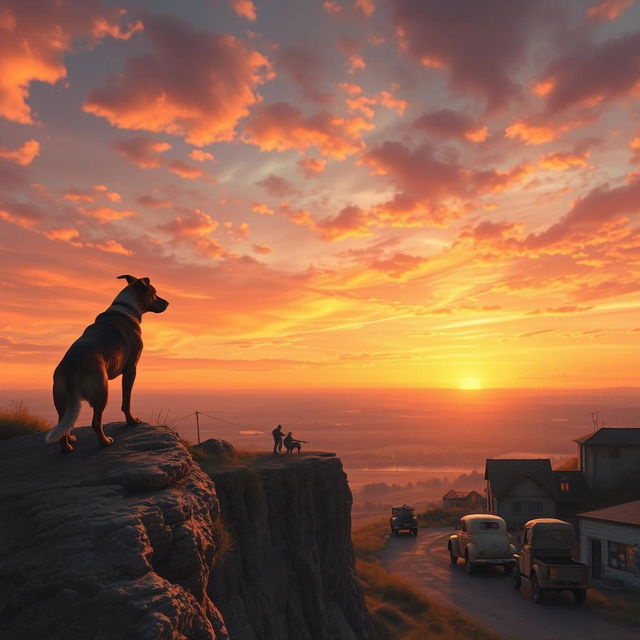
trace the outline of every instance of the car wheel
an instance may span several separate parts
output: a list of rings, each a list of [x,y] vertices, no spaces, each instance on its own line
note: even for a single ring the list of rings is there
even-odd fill
[[[454,554],[453,548],[451,547],[449,548],[450,560],[452,565],[456,565],[458,560],[458,556]]]
[[[521,576],[519,570],[516,570],[513,574],[512,582],[514,589],[519,590],[521,586],[522,581],[521,580]]]
[[[467,551],[465,554],[465,569],[466,573],[470,574],[474,572],[475,567],[473,562],[471,562]]]
[[[587,594],[586,589],[578,589],[573,591],[574,599],[577,604],[583,604],[586,600],[586,598]]]
[[[531,580],[531,585],[532,595],[533,601],[540,605],[544,600],[544,593],[540,586],[538,582],[537,576],[534,574]]]
[[[511,563],[503,565],[504,571],[506,575],[510,575],[513,571],[514,567],[514,563]]]

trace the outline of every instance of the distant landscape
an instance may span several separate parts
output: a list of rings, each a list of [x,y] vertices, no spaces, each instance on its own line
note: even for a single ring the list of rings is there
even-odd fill
[[[231,441],[237,448],[257,451],[272,448],[271,429],[279,423],[298,438],[309,441],[303,449],[335,452],[343,461],[354,496],[354,517],[387,511],[389,504],[408,501],[420,505],[438,501],[449,488],[484,490],[484,460],[489,457],[550,457],[556,466],[575,454],[574,439],[593,429],[592,413],[597,412],[600,426],[640,426],[640,389],[574,390],[434,390],[394,389],[388,390],[292,391],[219,391],[169,394],[140,391],[134,393],[134,412],[142,419],[172,426],[187,440],[197,441],[195,409],[199,411],[201,439],[215,437]],[[31,410],[54,423],[55,414],[49,390],[0,391],[0,405],[23,401]],[[113,384],[105,421],[121,421],[119,386]],[[90,410],[84,406],[78,425],[89,423]]]

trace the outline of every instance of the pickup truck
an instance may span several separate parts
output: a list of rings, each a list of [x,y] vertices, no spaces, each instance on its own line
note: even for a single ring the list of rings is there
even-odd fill
[[[390,527],[391,533],[397,536],[400,531],[409,531],[413,536],[417,536],[418,530],[418,522],[415,513],[415,508],[405,504],[401,506],[392,507],[392,513],[390,519]]]
[[[572,591],[576,603],[581,604],[585,602],[588,587],[588,566],[572,558],[572,550],[576,542],[574,526],[567,522],[551,518],[541,518],[528,521],[525,525],[522,540],[522,550],[514,554],[516,565],[513,577],[513,587],[519,590],[523,581],[529,582],[533,600],[537,603],[542,603],[547,592]]]
[[[451,564],[455,565],[459,558],[464,558],[466,573],[472,573],[476,567],[483,565],[495,565],[502,566],[506,574],[511,573],[514,566],[513,554],[516,550],[510,543],[505,520],[498,516],[489,514],[472,514],[463,516],[456,526],[456,532],[448,538],[448,548]]]

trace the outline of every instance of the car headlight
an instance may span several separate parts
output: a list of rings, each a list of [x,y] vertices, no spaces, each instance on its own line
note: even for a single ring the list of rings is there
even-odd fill
[[[552,580],[557,580],[558,576],[558,569],[556,568],[550,568],[549,571],[549,578]]]

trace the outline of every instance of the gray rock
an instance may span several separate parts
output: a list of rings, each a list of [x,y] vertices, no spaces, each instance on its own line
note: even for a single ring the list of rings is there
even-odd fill
[[[236,452],[232,444],[225,440],[219,439],[209,439],[194,445],[194,448],[200,449],[212,455],[220,455],[230,457]]]
[[[46,445],[41,433],[0,442],[0,636],[5,640],[100,640],[123,639],[158,640],[182,638],[192,640],[219,640],[228,638],[222,616],[207,595],[206,587],[216,551],[216,525],[219,509],[213,484],[194,462],[175,432],[159,426],[111,424],[105,430],[115,438],[112,447],[100,449],[90,427],[76,429],[78,449],[69,455],[60,454],[57,445]]]

